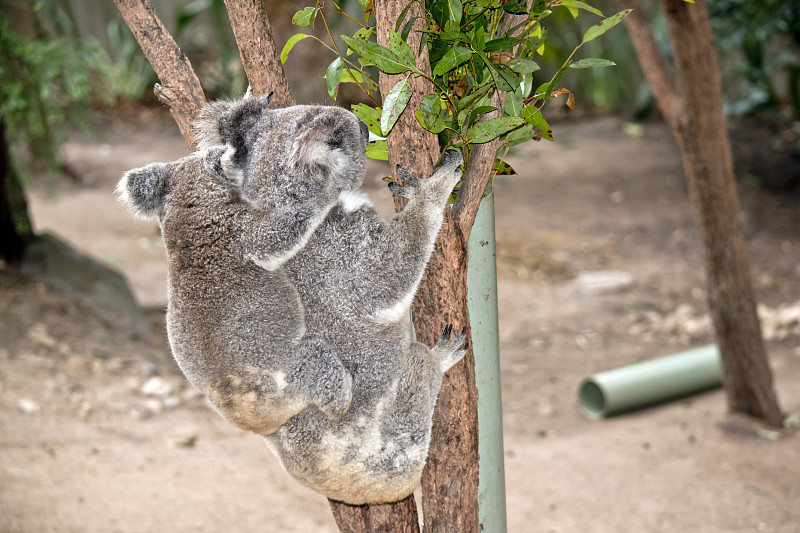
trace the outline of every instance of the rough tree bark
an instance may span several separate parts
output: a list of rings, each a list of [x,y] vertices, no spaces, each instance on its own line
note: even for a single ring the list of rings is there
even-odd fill
[[[275,107],[286,107],[296,104],[292,95],[275,45],[269,20],[263,4],[263,0],[224,0],[239,49],[243,66],[252,91],[258,95],[273,93],[270,103]]]
[[[626,20],[642,69],[652,88],[662,114],[672,130],[680,149],[696,223],[704,246],[709,305],[723,368],[723,382],[729,410],[754,416],[773,426],[782,426],[783,419],[772,385],[772,377],[757,315],[755,290],[752,281],[725,120],[722,108],[721,83],[713,34],[704,0],[698,0],[694,5],[678,0],[661,0],[674,50],[675,83],[671,78],[657,47],[639,0],[617,0],[619,7],[636,9]]]
[[[422,481],[422,508],[425,532],[476,532],[480,530],[478,515],[478,427],[474,356],[470,348],[462,361],[445,374],[434,415],[432,442]],[[412,307],[415,331],[419,341],[432,346],[446,324],[453,323],[456,330],[467,329],[467,341],[471,347],[471,335],[467,303],[467,242],[483,192],[490,177],[497,145],[493,142],[474,147],[465,171],[460,192],[452,210],[447,211],[433,254]],[[439,156],[437,137],[423,129],[412,115],[423,95],[432,92],[432,87],[423,77],[412,78],[412,98],[388,138],[390,161],[423,176],[431,175],[432,166]],[[381,0],[376,3],[377,33],[380,45],[388,46],[388,29],[393,27],[400,13],[407,3],[402,0]],[[418,50],[418,35],[415,31],[422,28],[424,16],[414,3],[405,20],[417,17],[408,41],[413,50]],[[383,97],[403,75],[381,75],[380,87]],[[418,69],[431,73],[426,49],[417,58]]]
[[[470,349],[463,360],[446,374],[434,419],[434,433],[428,465],[423,476],[423,506],[426,532],[475,532],[479,531],[477,498],[478,463],[477,392],[474,373],[474,356]],[[447,323],[452,323],[457,330],[469,328],[466,279],[467,241],[483,191],[490,177],[496,146],[488,144],[476,148],[466,170],[460,196],[452,211],[448,211],[427,273],[413,307],[417,339],[432,346]],[[161,80],[156,92],[163,103],[168,106],[190,148],[196,145],[191,127],[204,100],[200,86],[188,60],[166,31],[147,0],[114,0]],[[273,42],[267,17],[259,0],[225,0],[248,79],[255,94],[275,91],[275,105],[294,104]],[[343,532],[387,532],[416,533],[419,529],[415,499],[411,496],[394,504],[353,506],[333,501],[329,502],[337,524]],[[421,128],[410,110],[401,115],[389,138],[390,160],[423,177],[430,175],[439,156],[438,138]],[[379,39],[388,38],[387,28],[393,25],[405,5],[400,0],[379,0],[376,6]],[[413,95],[408,109],[417,109],[422,96],[430,92],[424,78],[412,78]],[[398,77],[381,76],[380,85],[384,96]],[[431,71],[426,51],[417,60],[419,68]],[[407,17],[413,17],[420,6],[414,4]]]
[[[113,0],[136,39],[161,82],[155,86],[154,91],[160,102],[168,108],[180,131],[190,149],[194,149],[197,143],[193,129],[193,125],[205,102],[205,97],[200,83],[188,59],[183,53],[156,14],[149,0]]]

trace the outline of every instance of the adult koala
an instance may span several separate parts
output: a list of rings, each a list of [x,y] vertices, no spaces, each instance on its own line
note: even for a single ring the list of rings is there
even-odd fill
[[[367,127],[351,113],[335,107],[298,106],[273,110],[267,107],[268,97],[210,104],[202,113],[198,126],[206,174],[212,175],[236,198],[231,204],[255,223],[234,229],[241,244],[234,259],[270,274],[285,275],[298,294],[310,334],[335,353],[352,379],[352,404],[338,421],[312,403],[273,432],[260,432],[289,473],[300,482],[333,499],[355,504],[396,501],[410,494],[419,482],[429,446],[432,414],[444,372],[462,357],[463,334],[452,340],[449,326],[433,350],[411,340],[407,325],[408,310],[430,256],[449,194],[459,178],[460,155],[453,152],[429,180],[419,180],[403,171],[408,188],[394,187],[393,192],[410,198],[407,208],[387,221],[380,218],[366,197],[358,191],[364,176]],[[275,325],[272,315],[251,318]],[[214,366],[212,373],[232,371]],[[271,297],[283,299],[283,291]]]

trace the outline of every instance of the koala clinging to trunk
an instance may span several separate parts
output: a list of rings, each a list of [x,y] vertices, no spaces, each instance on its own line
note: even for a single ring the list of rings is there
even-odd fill
[[[268,97],[209,104],[198,122],[201,150],[172,164],[156,164],[126,173],[119,187],[141,214],[159,216],[169,260],[168,330],[174,356],[190,380],[207,395],[222,415],[241,427],[262,434],[287,471],[300,482],[333,499],[355,504],[396,501],[409,495],[417,485],[427,456],[433,411],[444,372],[463,357],[463,334],[453,337],[449,326],[433,349],[412,341],[406,322],[410,305],[429,259],[449,195],[460,176],[461,155],[452,151],[431,178],[421,181],[402,171],[407,187],[393,186],[393,193],[410,198],[406,209],[387,221],[380,218],[366,196],[358,191],[364,176],[367,127],[350,112],[334,107],[298,106],[274,110],[267,107]]]

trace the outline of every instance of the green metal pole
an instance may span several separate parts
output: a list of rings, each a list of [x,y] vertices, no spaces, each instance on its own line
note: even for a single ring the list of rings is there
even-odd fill
[[[475,370],[478,393],[479,457],[479,485],[478,489],[479,519],[483,533],[505,533],[507,529],[505,488],[502,413],[499,358],[499,338],[497,304],[497,282],[494,207],[494,197],[492,192],[482,200],[468,242],[469,257],[467,270],[468,300],[473,349],[475,356]]]
[[[722,377],[722,373],[718,349],[714,344],[596,374],[583,381],[579,389],[579,404],[582,411],[587,418],[597,419],[682,397],[720,386]]]

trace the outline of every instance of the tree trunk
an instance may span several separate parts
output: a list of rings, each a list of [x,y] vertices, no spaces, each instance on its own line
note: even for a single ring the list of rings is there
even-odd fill
[[[329,500],[333,515],[338,527],[342,533],[416,533],[420,532],[416,504],[413,494],[397,503],[376,505],[368,504],[356,506]]]
[[[425,532],[477,532],[480,528],[478,521],[478,443],[477,390],[474,371],[474,355],[470,347],[464,359],[445,374],[433,419],[432,440],[422,482],[422,507]],[[456,332],[466,329],[470,340],[466,276],[468,234],[484,189],[489,178],[494,156],[492,151],[488,169],[482,169],[483,158],[472,159],[465,173],[460,195],[470,196],[470,201],[445,212],[444,220],[432,256],[412,307],[412,313],[417,340],[430,346],[434,344],[446,324],[453,324]],[[423,129],[413,115],[423,95],[433,92],[431,84],[421,77],[411,77],[412,98],[388,138],[390,160],[393,166],[398,164],[423,177],[430,175],[439,156],[438,137]],[[376,3],[377,34],[380,44],[388,47],[388,29],[393,28],[400,13],[407,4],[404,0],[382,0]],[[415,30],[424,28],[424,17],[418,4],[413,4],[405,20],[418,17],[408,39],[411,48],[418,51],[419,35]],[[379,81],[383,97],[403,75],[382,75]],[[426,48],[417,59],[418,69],[431,73]]]
[[[698,0],[694,5],[676,0],[661,0],[674,50],[674,60],[677,82],[672,85],[661,60],[647,44],[653,39],[644,17],[626,19],[644,71],[653,88],[661,110],[672,129],[680,149],[695,220],[704,246],[709,304],[717,342],[722,358],[724,388],[730,410],[754,416],[774,426],[782,426],[783,419],[772,385],[772,377],[757,315],[755,290],[752,281],[735,181],[730,147],[722,108],[721,83],[713,35],[704,0]],[[636,0],[618,0],[620,6],[641,8]]]
[[[15,263],[20,260],[26,246],[33,237],[32,225],[28,214],[27,205],[23,189],[11,161],[4,122],[0,118],[0,258],[10,263]]]

